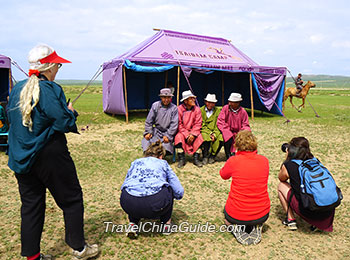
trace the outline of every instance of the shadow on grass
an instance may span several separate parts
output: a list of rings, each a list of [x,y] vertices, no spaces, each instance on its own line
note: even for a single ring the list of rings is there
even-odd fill
[[[311,225],[299,216],[294,213],[296,220],[298,229],[297,232],[300,231],[306,234],[318,234],[327,235],[331,233],[323,231],[317,230],[316,232],[310,230]],[[283,226],[282,221],[286,218],[286,214],[282,208],[282,206],[277,206],[274,208],[274,212],[278,220],[280,220],[279,224]],[[291,232],[293,231],[289,231],[286,226],[286,232]]]

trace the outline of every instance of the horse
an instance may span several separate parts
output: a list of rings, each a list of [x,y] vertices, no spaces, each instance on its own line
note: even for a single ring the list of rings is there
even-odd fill
[[[293,103],[292,100],[293,97],[302,98],[302,103],[297,109],[300,113],[301,108],[304,108],[305,100],[306,97],[310,89],[311,88],[316,87],[316,84],[315,84],[310,81],[308,81],[303,87],[300,93],[298,95],[295,87],[291,87],[287,88],[284,94],[283,103],[283,111],[285,106],[285,102],[289,96],[290,100],[290,102],[293,108],[296,108]]]

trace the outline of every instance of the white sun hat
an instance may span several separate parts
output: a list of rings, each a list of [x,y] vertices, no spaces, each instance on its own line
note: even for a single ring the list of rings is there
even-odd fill
[[[242,101],[242,97],[241,94],[237,93],[231,93],[230,98],[229,96],[228,101],[234,102],[238,102]]]
[[[217,102],[216,95],[214,94],[209,94],[209,92],[204,100],[208,102],[211,102],[216,103]]]
[[[180,101],[182,102],[187,99],[191,97],[197,98],[196,97],[190,90],[188,90],[183,92],[182,93],[182,99]]]

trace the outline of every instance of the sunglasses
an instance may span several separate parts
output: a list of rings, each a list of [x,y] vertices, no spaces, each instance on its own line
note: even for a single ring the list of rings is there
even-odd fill
[[[60,63],[58,63],[58,68],[59,70],[62,66],[62,64]]]

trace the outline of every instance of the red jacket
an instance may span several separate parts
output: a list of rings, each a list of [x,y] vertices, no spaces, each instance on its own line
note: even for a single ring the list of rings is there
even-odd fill
[[[226,180],[232,177],[231,187],[225,207],[226,212],[233,218],[238,220],[245,221],[256,220],[266,215],[270,210],[270,201],[267,188],[268,190],[269,163],[266,157],[257,154],[257,151],[251,152],[244,152],[238,151],[235,156],[229,158],[220,172],[221,177]]]

